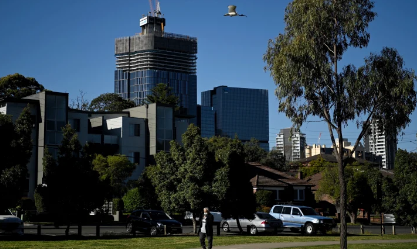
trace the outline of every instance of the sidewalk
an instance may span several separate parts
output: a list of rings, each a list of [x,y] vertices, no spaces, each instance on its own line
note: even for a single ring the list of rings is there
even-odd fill
[[[323,241],[301,242],[291,242],[269,243],[264,243],[244,244],[240,245],[220,246],[215,246],[215,237],[212,244],[214,244],[213,248],[218,249],[251,249],[255,248],[260,249],[272,249],[279,248],[298,247],[311,246],[332,245],[339,245],[339,241]],[[417,243],[417,239],[406,239],[404,240],[366,240],[348,241],[348,245],[351,244],[385,244],[408,243]],[[194,249],[199,249],[198,247]]]

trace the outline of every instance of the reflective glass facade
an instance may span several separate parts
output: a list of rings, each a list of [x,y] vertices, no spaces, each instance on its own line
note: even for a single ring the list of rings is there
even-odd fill
[[[67,97],[64,95],[56,95],[46,92],[45,115],[45,119],[46,123],[45,132],[45,145],[48,149],[48,152],[55,158],[57,158],[57,146],[60,145],[63,138],[62,128],[66,125],[67,121]]]
[[[150,69],[150,70],[135,71],[129,73],[118,70],[115,71],[115,84],[114,91],[124,98],[134,101],[136,105],[141,105],[148,95],[151,94],[151,89],[159,83],[164,83],[173,88],[173,92],[178,96],[182,107],[187,108],[188,115],[196,115],[197,109],[197,76],[183,73],[163,71]],[[195,123],[195,119],[191,122]]]
[[[157,131],[156,133],[157,137],[157,141],[156,146],[157,152],[164,150],[165,151],[169,151],[170,147],[170,141],[173,140],[173,108],[169,107],[157,106],[157,116],[156,114],[157,120],[156,124],[157,126]]]
[[[204,137],[209,138],[215,136],[215,112],[213,107],[207,106],[201,106],[201,111],[200,115],[201,119],[200,122],[201,136]]]
[[[203,106],[211,106],[215,112],[215,135],[225,136],[233,138],[236,133],[241,141],[248,141],[253,137],[259,140],[261,147],[268,151],[269,149],[269,121],[268,98],[268,91],[263,89],[259,89],[237,88],[224,86],[220,86],[208,91],[202,92],[201,97],[201,106],[202,104],[201,118],[203,121]],[[202,125],[201,132],[202,134],[206,132]]]

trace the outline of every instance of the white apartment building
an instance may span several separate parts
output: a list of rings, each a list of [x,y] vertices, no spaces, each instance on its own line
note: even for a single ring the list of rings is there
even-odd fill
[[[306,135],[305,134],[295,130],[294,128],[284,128],[286,129],[281,129],[279,134],[277,134],[276,141],[276,148],[281,154],[285,156],[286,161],[297,161],[301,159],[305,158]],[[290,134],[292,130],[292,135]]]
[[[379,130],[376,122],[372,122],[364,139],[365,143],[365,151],[382,157],[382,160],[381,164],[382,168],[387,169],[393,169],[394,165],[395,155],[397,151],[397,141],[396,134],[389,134],[386,132]]]
[[[0,101],[0,113],[10,115],[13,121],[17,119],[24,108],[29,105],[31,114],[34,121],[32,136],[33,146],[32,155],[28,166],[28,187],[25,191],[29,198],[33,198],[36,186],[43,183],[43,159],[45,147],[53,157],[57,156],[58,149],[63,137],[62,127],[69,123],[77,132],[79,141],[83,145],[88,142],[91,148],[95,148],[102,154],[121,154],[127,156],[131,162],[136,164],[136,168],[129,180],[137,180],[146,166],[154,163],[154,155],[160,151],[169,151],[170,141],[174,140],[181,144],[181,136],[186,130],[189,124],[188,119],[182,118],[181,122],[177,122],[173,107],[159,104],[153,104],[138,106],[118,112],[93,112],[76,110],[68,107],[68,93],[45,91],[20,99],[8,99]]]

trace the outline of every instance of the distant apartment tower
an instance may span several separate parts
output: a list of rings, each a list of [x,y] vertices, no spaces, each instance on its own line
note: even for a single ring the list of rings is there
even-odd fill
[[[396,133],[390,133],[382,131],[378,128],[377,122],[372,122],[365,137],[364,136],[365,151],[373,154],[377,156],[382,156],[381,167],[385,169],[393,169],[394,165],[395,155],[397,151],[397,138]]]
[[[240,140],[244,142],[254,138],[258,140],[261,147],[269,152],[269,120],[268,97],[268,90],[262,89],[237,88],[235,87],[219,86],[211,90],[205,91],[201,93],[201,134],[208,138],[213,135],[224,136],[234,138],[236,134]],[[214,135],[212,123],[208,120],[214,120]]]
[[[277,134],[276,141],[276,149],[284,156],[287,161],[297,161],[306,157],[306,136],[305,134],[295,130],[294,128],[284,128],[286,129],[281,129],[279,134]],[[292,130],[292,135],[290,134]]]
[[[197,48],[197,38],[193,37],[165,32],[164,28],[166,24],[165,19],[161,17],[160,10],[153,16],[145,16],[139,20],[142,33],[132,36],[115,39],[115,47],[116,67],[114,81],[114,92],[118,94],[125,99],[129,99],[133,101],[138,105],[142,104],[153,88],[159,83],[164,83],[173,88],[173,92],[179,97],[180,104],[183,108],[183,113],[194,117],[189,121],[196,124],[197,106],[197,78],[196,74]]]

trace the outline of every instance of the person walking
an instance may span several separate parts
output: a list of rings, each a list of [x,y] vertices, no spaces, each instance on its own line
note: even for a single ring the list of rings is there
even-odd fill
[[[212,214],[210,213],[209,208],[205,207],[204,210],[203,214],[200,215],[199,222],[199,228],[200,226],[199,232],[199,236],[201,245],[203,249],[206,249],[205,239],[207,236],[208,244],[208,249],[212,249],[213,233],[213,226],[214,218]]]

